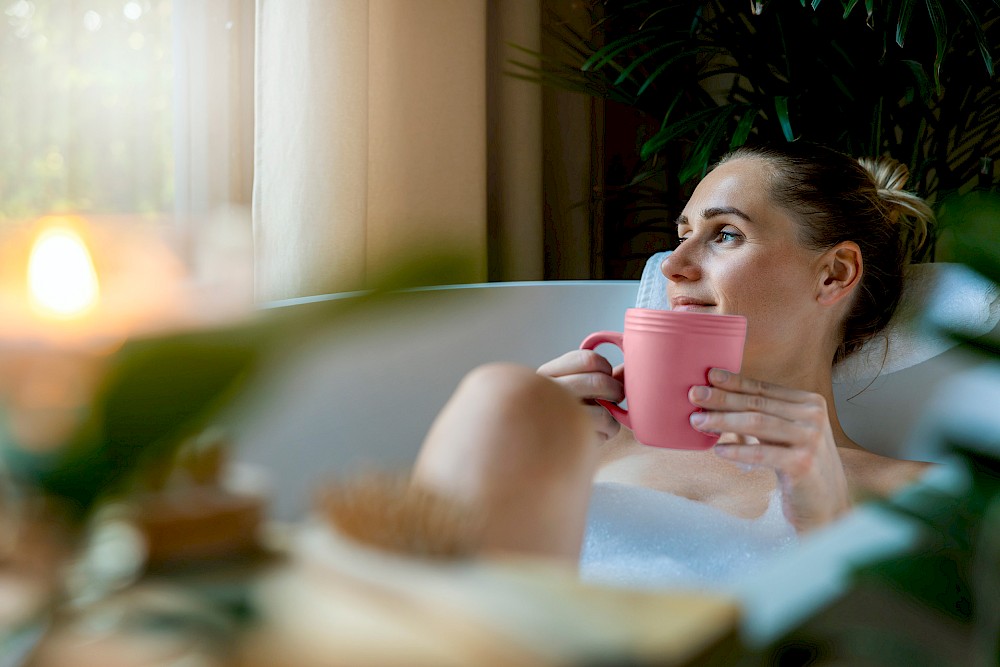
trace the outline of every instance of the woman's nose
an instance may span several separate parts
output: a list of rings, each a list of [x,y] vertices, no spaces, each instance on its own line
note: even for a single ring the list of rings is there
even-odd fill
[[[663,275],[669,280],[675,282],[687,280],[697,280],[700,276],[700,268],[690,247],[691,241],[683,242],[661,262],[660,268]]]

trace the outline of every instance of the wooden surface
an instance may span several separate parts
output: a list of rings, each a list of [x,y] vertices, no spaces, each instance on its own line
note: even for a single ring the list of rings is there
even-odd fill
[[[569,566],[532,559],[506,558],[434,564],[372,550],[339,539],[320,525],[301,525],[286,534],[286,553],[263,566],[237,573],[210,574],[201,579],[150,578],[86,610],[62,616],[34,656],[32,667],[66,665],[120,667],[195,664],[200,666],[273,667],[281,665],[350,667],[484,665],[643,664],[670,666],[699,664],[734,647],[739,607],[729,599],[696,593],[647,594],[581,584]],[[227,579],[254,611],[247,620],[237,624],[204,601],[220,597],[209,589]]]

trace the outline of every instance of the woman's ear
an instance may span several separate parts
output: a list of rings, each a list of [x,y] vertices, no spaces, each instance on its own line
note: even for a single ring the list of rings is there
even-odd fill
[[[863,272],[863,262],[860,248],[854,241],[845,241],[836,245],[824,253],[821,259],[817,299],[821,303],[825,305],[832,305],[853,293],[854,289],[859,285]]]

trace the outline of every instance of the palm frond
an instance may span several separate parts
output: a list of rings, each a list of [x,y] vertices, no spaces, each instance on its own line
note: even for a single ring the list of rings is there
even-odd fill
[[[1000,0],[981,3],[970,0],[896,0],[884,3],[864,2],[865,17],[860,16],[861,1],[768,3],[761,10],[720,0],[634,0],[620,4],[593,0],[590,6],[601,15],[589,32],[566,28],[560,46],[534,67],[525,59],[511,65],[514,75],[632,106],[643,114],[643,134],[637,136],[638,153],[621,183],[639,197],[658,197],[675,208],[689,190],[689,182],[726,151],[755,137],[767,141],[816,140],[852,154],[889,155],[908,162],[916,189],[928,198],[967,187],[979,177],[981,159],[1000,160],[996,127],[1000,122],[1000,102],[995,95],[993,46],[1000,43]],[[550,57],[555,53],[572,55],[571,67],[561,67]],[[660,193],[639,192],[638,187],[658,182]]]

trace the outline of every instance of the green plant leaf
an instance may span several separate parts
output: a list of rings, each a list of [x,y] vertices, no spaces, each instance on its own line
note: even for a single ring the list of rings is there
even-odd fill
[[[872,112],[871,129],[871,145],[867,153],[873,155],[879,155],[882,151],[882,146],[883,110],[884,98],[880,97]]]
[[[632,178],[628,185],[630,187],[637,186],[651,178],[662,172],[662,169],[648,169],[650,170],[645,170],[638,173]],[[660,208],[658,205],[654,208]]]
[[[685,183],[695,177],[703,177],[707,172],[711,158],[722,138],[730,112],[719,113],[712,119],[695,144],[691,155],[682,169],[678,177],[681,183]]]
[[[615,81],[615,85],[620,85],[631,77],[632,72],[645,61],[676,44],[677,42],[660,45],[653,48],[636,58],[631,64],[624,68],[619,76]]]
[[[944,7],[936,0],[926,0],[926,4],[935,37],[936,47],[934,66],[934,77],[936,89],[940,92],[942,88],[940,79],[941,67],[943,61],[947,50],[947,45],[948,39],[946,17]]]
[[[895,40],[900,47],[904,46],[905,36],[908,29],[909,22],[912,15],[914,0],[902,0],[899,12]]]
[[[788,106],[788,100],[787,96],[774,96],[774,102],[775,110],[784,136],[786,141],[790,142],[794,141],[794,136],[789,115]]]
[[[757,114],[757,110],[748,106],[744,111],[736,127],[729,144],[730,149],[736,148],[745,144],[753,127]]]
[[[641,156],[643,160],[649,159],[649,157],[660,150],[670,142],[693,131],[703,124],[711,121],[715,116],[727,113],[728,109],[724,107],[716,107],[698,111],[675,123],[667,124],[641,147]]]
[[[685,93],[682,91],[677,91],[665,113],[661,125],[661,130],[666,127],[673,112],[676,107],[683,98]]]
[[[557,19],[553,22],[547,22],[543,24],[543,35],[551,38],[551,43],[562,51],[566,51],[572,60],[573,69],[579,69],[579,62],[585,61],[598,48],[582,35],[567,21]]]
[[[608,99],[626,105],[634,104],[634,98],[623,93],[612,87],[603,88],[595,84],[592,80],[581,77],[574,77],[559,73],[550,72],[526,65],[519,65],[535,73],[530,75],[508,71],[504,74],[513,78],[543,85],[547,85],[557,89],[578,93],[588,96]]]
[[[676,9],[676,7],[662,7],[655,10],[639,24],[637,30],[641,31],[646,29],[647,25],[651,23],[653,19],[657,18],[662,14],[672,9]]]
[[[540,63],[548,64],[557,69],[568,71],[575,71],[579,68],[567,66],[561,59],[509,42],[505,42],[505,44],[515,50],[535,58]],[[526,67],[537,67],[537,64],[524,64],[518,61],[508,59],[507,63],[516,63]]]
[[[656,68],[649,76],[636,93],[637,97],[641,96],[668,68],[675,64],[688,58],[692,58],[702,54],[711,54],[715,55],[725,52],[719,47],[696,47],[674,55],[667,59]]]
[[[830,44],[831,48],[841,57],[851,71],[856,69],[854,62],[849,52],[849,49],[845,48],[839,41],[833,40]]]
[[[648,33],[641,33],[628,36],[611,42],[594,53],[580,68],[584,71],[597,70],[607,65],[613,61],[615,57],[630,48],[652,39],[652,35]]]
[[[838,89],[843,94],[845,99],[849,102],[855,102],[855,97],[853,91],[851,91],[850,86],[847,85],[840,76],[835,75],[831,75],[831,80]]]
[[[613,56],[615,70],[583,72],[601,96],[624,95],[637,85],[632,107],[661,121],[659,132],[640,138],[642,165],[654,160],[667,174],[665,197],[673,209],[688,190],[674,187],[676,175],[699,169],[716,127],[712,108],[730,104],[718,151],[758,134],[764,139],[807,140],[825,143],[852,154],[888,154],[908,160],[918,192],[934,201],[952,190],[967,189],[978,181],[979,159],[985,155],[997,159],[1000,105],[979,92],[998,86],[981,75],[980,62],[993,72],[994,31],[1000,28],[1000,1],[942,0],[843,1],[808,11],[811,1],[799,5],[769,2],[764,13],[754,16],[754,7],[718,0],[687,4],[674,0],[628,0],[623,3],[600,2],[604,17],[617,35],[630,37],[635,47]],[[605,57],[628,42],[618,40],[603,48]],[[594,60],[596,46],[579,61]],[[578,89],[586,90],[582,80],[573,80]],[[631,231],[614,232],[625,240]],[[864,10],[867,18],[852,19]]]
[[[979,18],[966,0],[957,0],[959,6],[963,9],[976,36],[976,41],[988,73],[991,78],[994,74],[994,65],[989,43],[984,32]]]
[[[924,104],[929,106],[931,102],[931,86],[922,64],[913,60],[902,60],[902,64],[908,68],[914,79],[920,99]]]

